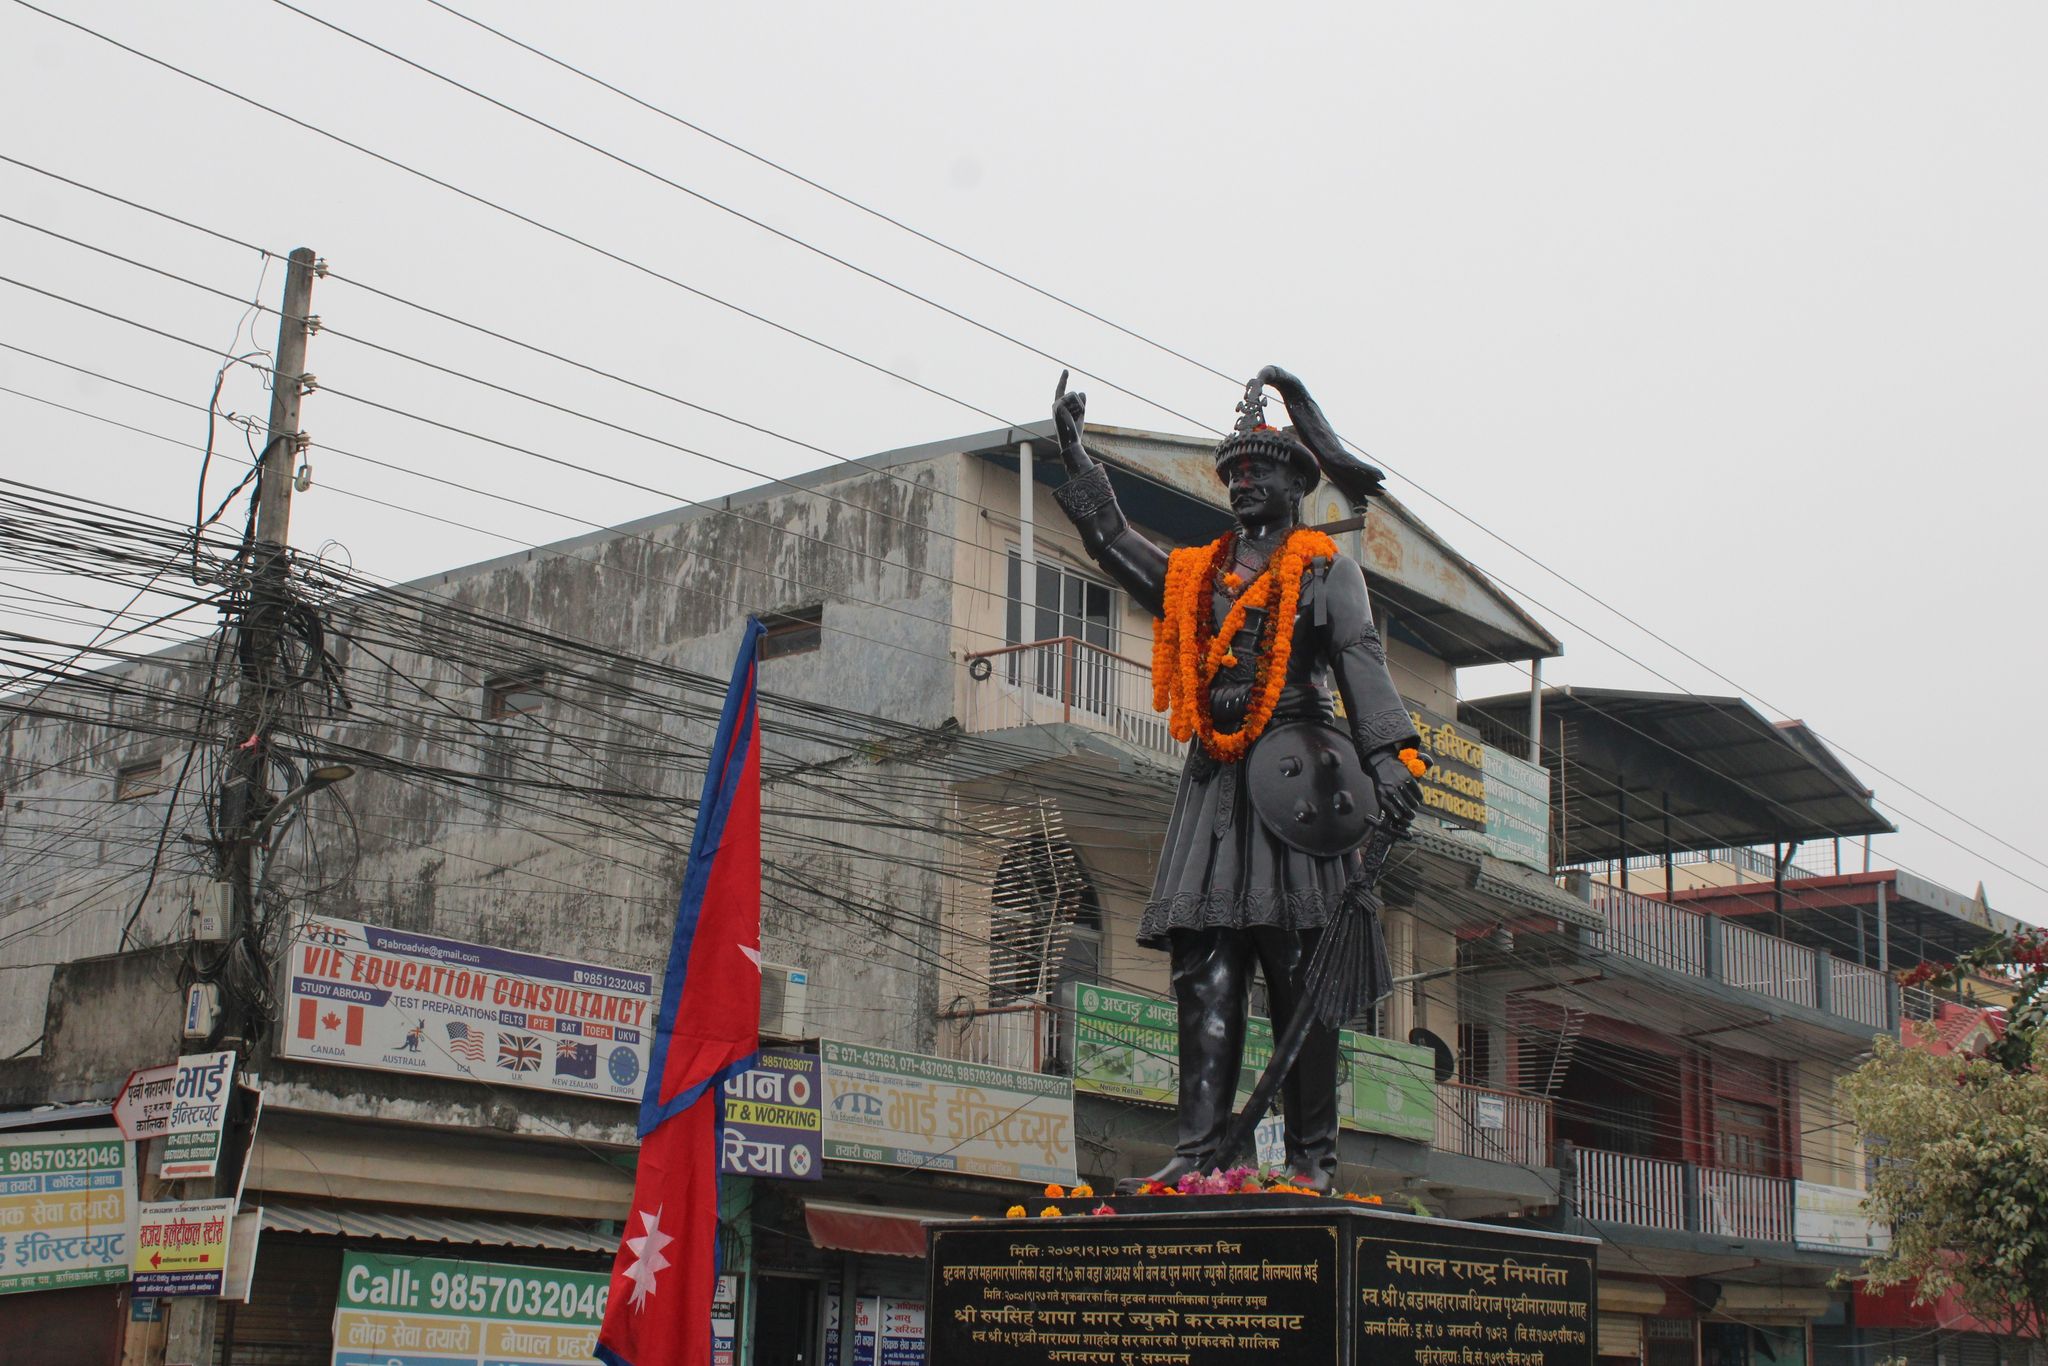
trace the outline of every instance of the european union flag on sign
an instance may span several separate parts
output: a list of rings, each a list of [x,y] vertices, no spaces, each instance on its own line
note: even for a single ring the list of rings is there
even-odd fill
[[[557,1053],[554,1070],[555,1074],[594,1080],[596,1076],[597,1062],[596,1045],[591,1043],[578,1043],[567,1040],[557,1040]]]

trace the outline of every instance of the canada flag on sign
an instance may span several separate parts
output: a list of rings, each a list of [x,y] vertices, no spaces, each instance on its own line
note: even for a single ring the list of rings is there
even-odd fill
[[[323,1039],[331,1042],[338,1034],[348,1046],[360,1046],[363,1038],[363,1008],[357,1005],[338,1006],[303,998],[299,1003],[296,1036],[301,1039]]]

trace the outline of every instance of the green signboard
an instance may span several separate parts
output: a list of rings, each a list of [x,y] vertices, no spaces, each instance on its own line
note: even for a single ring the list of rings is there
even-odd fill
[[[556,1366],[590,1359],[609,1293],[609,1274],[557,1268],[348,1251],[345,1255],[334,1326],[332,1366],[385,1366],[389,1362],[488,1363],[492,1366]]]
[[[1074,1089],[1150,1103],[1173,1104],[1177,1093],[1177,1008],[1171,1001],[1082,983],[1073,987]],[[1434,1137],[1434,1057],[1430,1050],[1346,1030],[1340,1031],[1339,1106],[1343,1127],[1424,1142]],[[1270,1022],[1260,1016],[1249,1020],[1237,1101],[1243,1104],[1272,1055],[1274,1038]]]

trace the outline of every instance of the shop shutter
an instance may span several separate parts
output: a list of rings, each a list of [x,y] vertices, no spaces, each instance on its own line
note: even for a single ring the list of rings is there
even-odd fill
[[[1962,1333],[1955,1335],[1958,1341],[1960,1366],[1999,1366],[1999,1343],[1996,1337],[1979,1333]]]
[[[235,1366],[328,1366],[332,1355],[332,1324],[338,1296],[343,1252],[341,1240],[299,1237],[269,1231],[260,1242],[250,1303],[223,1305],[216,1339],[225,1347],[232,1331],[232,1356],[221,1358]]]
[[[1616,1357],[1639,1360],[1642,1354],[1643,1338],[1643,1320],[1640,1315],[1599,1313],[1597,1328],[1597,1350],[1600,1357]]]

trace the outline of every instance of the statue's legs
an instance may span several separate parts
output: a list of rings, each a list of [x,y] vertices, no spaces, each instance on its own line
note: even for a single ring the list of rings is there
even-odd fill
[[[1282,1082],[1287,1170],[1302,1184],[1325,1191],[1334,1184],[1338,1162],[1338,1126],[1337,1070],[1339,1063],[1338,1030],[1319,1024],[1310,1027],[1299,1057]],[[1318,929],[1297,932],[1261,926],[1246,932],[1251,936],[1266,980],[1275,1037],[1284,1034],[1299,1002],[1301,978],[1322,932]]]
[[[1174,1160],[1151,1179],[1175,1179],[1189,1172],[1206,1172],[1215,1165],[1231,1116],[1242,1065],[1249,979],[1253,958],[1251,940],[1242,930],[1220,927],[1171,933],[1171,975],[1179,1016],[1178,1039],[1179,1071],[1178,1136]]]

